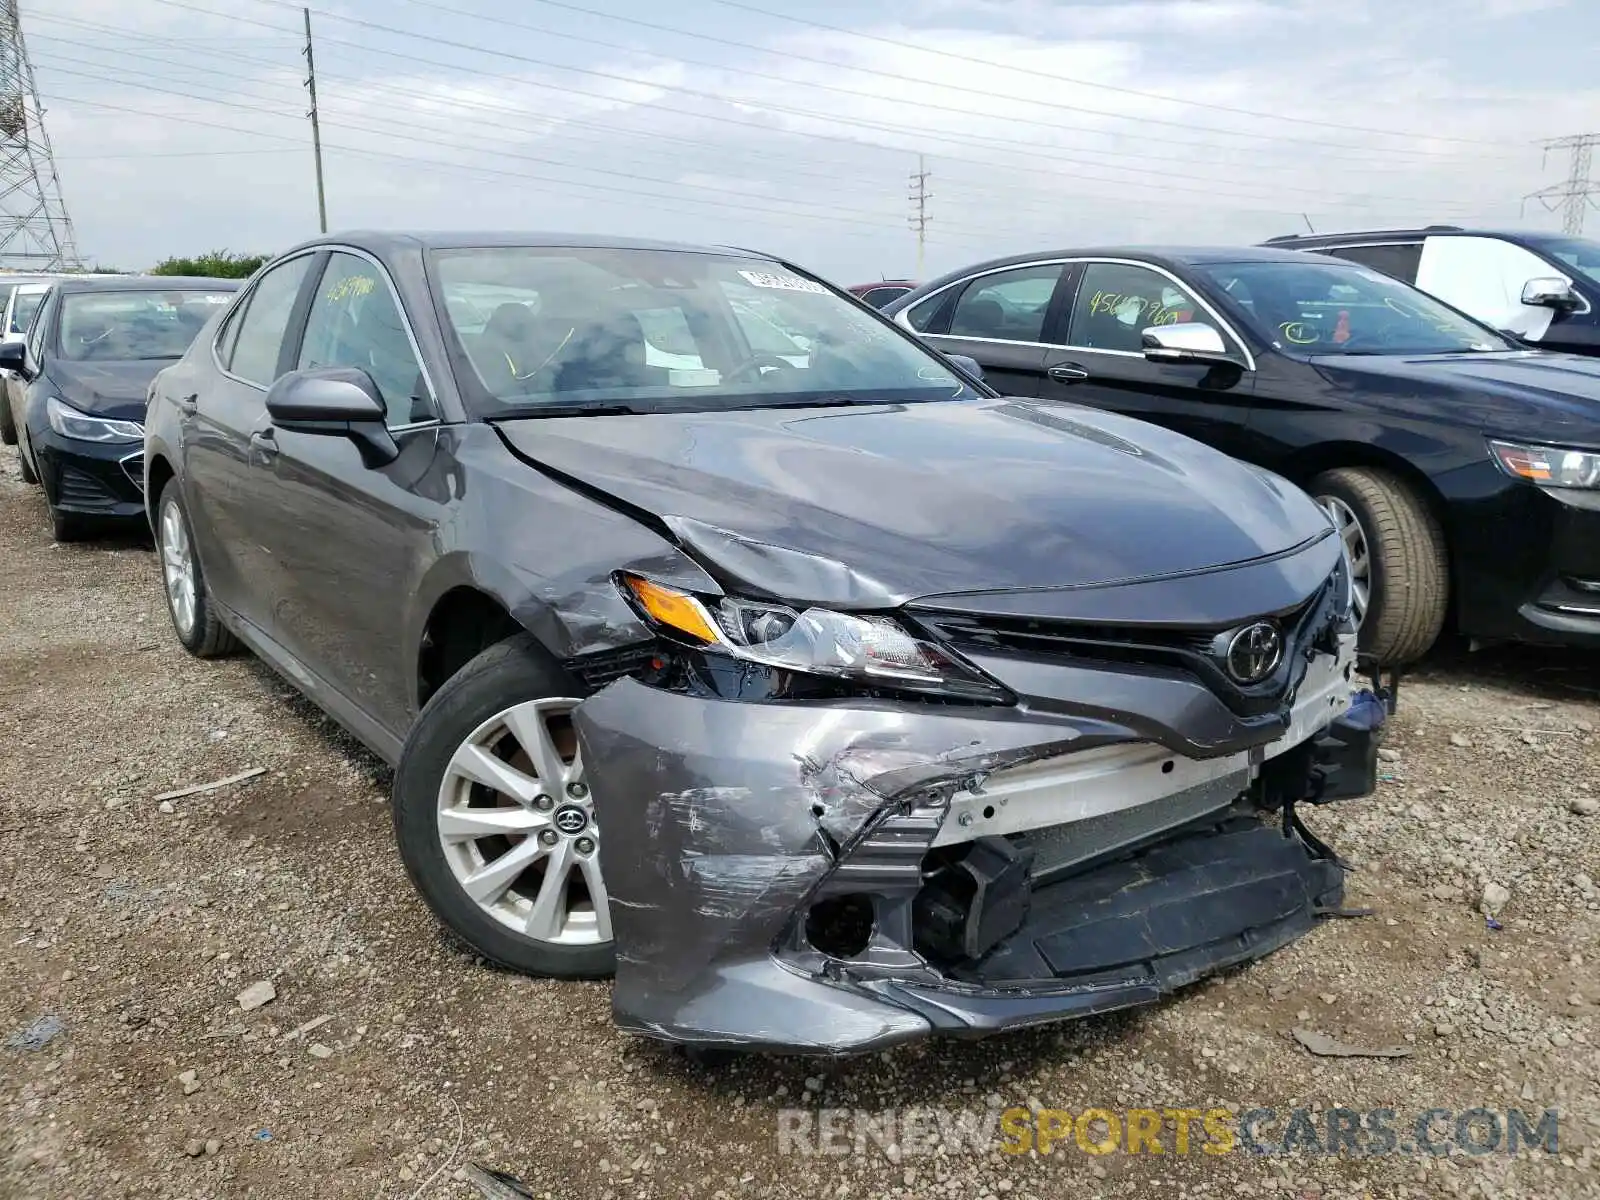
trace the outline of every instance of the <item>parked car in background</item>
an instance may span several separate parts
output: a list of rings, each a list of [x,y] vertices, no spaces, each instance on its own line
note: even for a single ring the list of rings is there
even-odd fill
[[[1448,621],[1473,639],[1600,645],[1600,361],[1525,349],[1408,285],[1361,264],[1281,249],[1132,249],[1048,251],[995,260],[949,274],[890,305],[893,318],[940,349],[973,356],[1001,392],[1094,406],[1158,422],[1284,476],[1310,490],[1342,533],[1353,565],[1363,651],[1386,664],[1403,664],[1425,653]]]
[[[1342,895],[1341,868],[1292,818],[1296,798],[1365,795],[1377,760],[1371,703],[1351,717],[1351,585],[1337,535],[1307,496],[1188,438],[1127,418],[995,397],[902,330],[799,269],[752,253],[550,236],[362,235],[322,238],[277,258],[154,384],[146,434],[146,493],[175,633],[201,658],[245,644],[392,765],[396,838],[411,879],[440,920],[488,960],[558,978],[616,974],[613,1009],[623,1028],[669,1041],[842,1053],[945,1032],[979,1032],[1139,1003],[1300,936]],[[652,358],[653,337],[669,341],[674,364]]]
[[[873,283],[851,285],[847,290],[871,306],[880,309],[892,301],[914,289],[918,285],[914,282],[906,280],[883,280]]]
[[[72,540],[104,521],[143,519],[143,424],[148,384],[159,370],[184,354],[195,334],[240,286],[237,280],[140,277],[63,278],[48,287],[24,342],[0,344],[0,368],[6,369],[5,402],[19,436],[18,446],[24,480],[42,484],[57,540]]]
[[[0,345],[21,342],[44,294],[48,289],[50,277],[25,275],[3,277],[0,281],[0,335]],[[9,445],[17,444],[17,432],[9,404],[0,401],[0,442]],[[11,373],[0,370],[0,386]]]
[[[1413,285],[1492,327],[1540,348],[1600,356],[1600,241],[1551,233],[1470,229],[1437,224],[1420,229],[1330,234],[1286,235],[1268,240],[1267,246],[1320,253],[1364,264]]]

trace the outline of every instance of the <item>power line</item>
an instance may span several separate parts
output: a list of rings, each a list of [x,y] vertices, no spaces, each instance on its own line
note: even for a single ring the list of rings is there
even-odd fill
[[[1227,129],[1137,115],[1132,116],[1112,110],[1012,95],[998,95],[987,89],[969,87],[941,78],[936,86],[941,90],[1024,104],[1145,125],[1153,124],[1191,131],[1225,136],[1277,141],[1289,140],[1340,149],[1370,152],[1370,147],[1351,146],[1347,143],[1328,143],[1286,135]],[[558,0],[533,0],[545,6],[617,22],[630,26],[769,55],[781,53],[754,44],[603,12]],[[435,0],[404,0],[409,3],[432,10],[613,49],[627,49],[616,44],[510,19],[451,6]],[[833,70],[847,70],[878,78],[914,84],[925,90],[929,84],[926,78],[831,61],[785,50],[780,55],[787,60],[823,66]],[[688,64],[840,92],[847,95],[926,107],[922,98],[902,100],[749,70],[745,68],[680,59]],[[1067,82],[1098,88],[1102,85],[1088,81],[1045,76],[1055,83]],[[1355,127],[1333,126],[1367,133],[1382,132]],[[654,57],[678,58],[645,49]],[[1268,115],[1238,110],[1230,110],[1258,117]],[[276,4],[285,0],[257,0],[261,3]],[[997,69],[1011,70],[1003,64],[989,63]],[[909,43],[899,43],[904,48],[917,49]],[[964,112],[964,110],[945,107],[945,111]],[[1150,98],[1171,99],[1133,92]],[[1477,145],[1494,145],[1498,143],[1472,142]],[[1106,89],[1126,92],[1132,89]]]
[[[1271,199],[1284,192],[1304,192],[1342,207],[1367,207],[1387,199],[1433,206],[1434,211],[1466,208],[1464,202],[1438,202],[1419,198],[1374,196],[1364,197],[1331,197],[1325,189],[1281,187],[1270,193],[1233,190],[1217,187],[1209,177],[1176,172],[1155,173],[1114,164],[1092,163],[1088,165],[1135,175],[1148,175],[1159,180],[1163,192],[1184,193],[1212,198]],[[1059,171],[1032,161],[1016,165],[967,156],[963,164],[1019,172],[1032,182],[1042,178],[1060,178],[1077,184],[1098,183],[1124,188],[1138,180],[1118,179],[1084,173]],[[614,125],[564,117],[551,119],[555,125],[592,129],[611,134],[720,151],[724,148],[716,143],[659,133],[624,130]],[[143,54],[124,45],[115,50],[115,63],[106,65],[105,70],[132,73],[124,61],[131,57],[168,66],[180,66],[237,81],[237,71],[185,63],[162,56]],[[739,159],[768,159],[781,165],[786,175],[809,175],[825,179],[837,188],[839,176],[837,171],[807,171],[794,165],[792,155],[772,156],[741,148]],[[351,83],[361,88],[391,93],[414,99],[416,91],[369,80],[319,73],[320,78]],[[446,107],[479,110],[506,116],[521,116],[524,110],[457,98],[437,101]],[[42,40],[74,47],[80,58],[83,49],[103,50],[99,47],[85,47],[71,40],[50,37]],[[235,56],[230,61],[251,63],[272,69],[281,69],[280,65],[257,59],[242,59]],[[524,130],[542,135],[549,133],[548,127],[535,131],[501,120],[496,127]],[[992,194],[995,181],[991,178],[973,187],[982,191],[985,199]],[[874,146],[852,139],[837,139],[854,150]],[[1275,207],[1256,211],[1278,215],[1287,213],[1288,209]],[[1217,204],[1218,208],[1246,212],[1239,204]],[[1055,162],[1069,164],[1079,160],[1057,156]],[[1099,193],[1084,191],[1075,194],[1102,198]],[[1190,180],[1203,186],[1188,186],[1175,180]],[[253,93],[239,91],[235,81],[235,93],[249,96]],[[1027,203],[1014,197],[1011,204]],[[494,75],[509,80],[515,77]]]
[[[72,60],[73,66],[51,63],[47,65],[65,74],[100,80],[193,99],[200,99],[192,93],[173,91],[170,87],[134,82],[126,77],[148,80],[154,76],[135,72],[124,61],[131,56],[164,65],[181,65],[189,69],[236,78],[235,73],[191,64],[174,64],[174,60],[152,55],[141,55],[136,51],[124,48],[117,53],[118,62],[114,65],[91,62],[78,53]],[[1031,211],[1047,218],[1052,231],[1059,221],[1061,212],[1059,201],[1032,201],[1014,197],[1008,208],[1013,214],[1025,216]],[[411,132],[417,129],[444,134],[452,139],[447,142],[431,142],[477,153],[509,154],[513,157],[524,157],[498,147],[464,146],[455,127],[445,129],[420,123],[413,119],[406,126]],[[780,159],[789,175],[808,175],[828,181],[830,194],[837,194],[841,186],[849,187],[848,180],[841,184],[839,172],[806,171],[793,165],[791,159]],[[595,124],[593,128],[643,139],[647,142],[666,140],[713,149],[721,149],[713,144],[673,138],[651,132],[635,132],[619,130],[615,127]],[[992,178],[966,189],[954,188],[952,194],[957,196],[966,195],[977,201],[987,202],[992,200],[996,184]],[[292,120],[301,119],[300,114],[215,99],[214,93],[204,97],[211,104],[222,104]],[[375,129],[369,126],[335,122],[342,127],[389,137],[404,137],[416,141],[414,132],[398,133],[392,128]],[[1128,181],[1079,174],[1069,175],[1054,173],[1077,182],[1101,182],[1117,187],[1126,187]],[[1288,215],[1287,210],[1280,207],[1251,209],[1237,204],[1216,204],[1213,206],[1231,211],[1255,211],[1280,217]],[[590,170],[592,164],[546,159],[538,160],[573,170]],[[1209,197],[1233,194],[1207,189],[1186,189],[1179,185],[1167,185],[1166,191],[1192,191]],[[1156,200],[1148,202],[1154,207],[1165,207],[1187,210],[1193,207],[1195,201],[1178,204]],[[1091,192],[1082,192],[1081,197],[1089,199],[1118,199],[1118,196],[1104,196]],[[986,216],[983,230],[989,233],[1002,232]],[[158,76],[162,85],[176,82],[169,71]],[[991,164],[1002,169],[1027,170],[1030,176],[1040,173],[1024,167],[1009,168],[1004,164]],[[235,94],[256,99],[256,93],[242,91],[235,83]],[[359,81],[362,87],[385,87],[366,81]],[[488,106],[489,111],[500,113],[509,111],[496,106]],[[193,86],[207,88],[212,84],[197,81]],[[413,92],[402,89],[391,89],[411,97]],[[681,157],[671,158],[672,165],[681,165]],[[280,64],[268,63],[263,65],[276,69]],[[956,230],[962,227],[947,223],[947,227]],[[850,142],[852,148],[860,148],[858,143]],[[261,97],[275,102],[278,97]],[[963,165],[974,165],[970,159]],[[319,78],[325,78],[324,73],[319,71]],[[978,160],[988,165],[990,160]],[[92,67],[92,71],[79,68]],[[658,148],[650,146],[652,153]],[[946,188],[951,187],[947,179]]]
[[[1566,180],[1529,194],[1528,199],[1538,199],[1550,212],[1560,208],[1563,218],[1563,231],[1571,236],[1582,233],[1586,213],[1590,207],[1596,207],[1593,197],[1600,195],[1600,183],[1591,182],[1590,175],[1593,147],[1600,142],[1600,134],[1589,133],[1553,139],[1543,143],[1547,157],[1550,150],[1570,149],[1569,173]]]
[[[737,0],[710,0],[715,3],[774,19],[781,20],[862,40],[976,65],[1023,74],[1056,83],[1065,83],[1189,107],[1229,113],[1261,119],[1276,120],[1330,129],[1408,139],[1442,141],[1470,145],[1493,146],[1510,146],[1516,143],[1455,137],[1428,133],[1396,131],[1289,116],[1209,102],[1187,99],[1094,81],[1053,74],[951,51],[937,49],[833,25],[811,19],[766,9]],[[550,4],[553,0],[535,0]]]
[[[530,32],[593,44],[629,53],[642,53],[678,64],[704,66],[714,70],[760,77],[789,87],[802,86],[838,93],[851,98],[910,105],[922,113],[930,111],[946,112],[964,117],[983,116],[1070,133],[1088,133],[1094,136],[1122,136],[1113,131],[974,112],[968,108],[934,104],[922,98],[901,99],[716,64],[706,64],[645,49],[593,39],[499,18],[481,17],[486,20],[515,25]],[[559,63],[493,47],[459,41],[319,9],[318,15],[370,30],[551,69],[592,76],[637,87],[641,82],[624,74]],[[740,96],[710,92],[653,81],[646,86],[717,103],[729,103],[846,126],[894,131],[956,142],[964,141],[952,135],[934,133],[925,124],[913,126],[863,120]],[[1373,154],[1393,154],[1417,158],[1416,152],[1387,147],[1328,144],[1331,148],[1355,151],[1347,155],[1324,154],[1328,158],[1340,158],[1371,165]],[[1189,149],[1210,149],[1236,152],[1243,148],[1196,142],[1194,138],[1165,138],[1140,130],[1140,142],[1170,143]],[[224,14],[177,0],[153,0],[158,3],[216,17]],[[1037,141],[990,138],[977,140],[1017,146],[1037,153],[1041,148]],[[292,7],[289,0],[252,0],[267,7]],[[241,17],[228,17],[274,30],[277,26]],[[363,43],[345,43],[363,50],[392,54]]]

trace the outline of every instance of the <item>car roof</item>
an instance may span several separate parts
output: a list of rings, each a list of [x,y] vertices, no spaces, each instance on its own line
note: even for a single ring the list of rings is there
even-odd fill
[[[1022,253],[968,265],[923,285],[917,291],[925,292],[977,273],[1059,259],[1100,258],[1136,260],[1172,270],[1195,266],[1253,261],[1303,263],[1306,257],[1298,251],[1262,247],[1226,246],[1121,245],[1080,247]]]
[[[483,248],[583,248],[664,251],[727,255],[773,260],[777,257],[757,251],[726,246],[714,246],[599,235],[544,232],[486,231],[402,231],[352,230],[320,236],[293,248],[299,250],[323,246],[351,245],[379,255],[406,250],[477,249]]]
[[[1328,233],[1285,234],[1269,239],[1262,245],[1276,247],[1290,246],[1305,247],[1377,243],[1398,239],[1418,239],[1434,236],[1468,236],[1491,237],[1519,243],[1535,239],[1561,236],[1553,231],[1539,230],[1468,227],[1444,224],[1434,224],[1428,226],[1400,229],[1370,229]]]
[[[130,276],[124,277],[76,278],[58,280],[53,286],[65,294],[96,293],[126,291],[160,291],[180,289],[234,290],[242,286],[245,281],[240,279],[178,276]]]

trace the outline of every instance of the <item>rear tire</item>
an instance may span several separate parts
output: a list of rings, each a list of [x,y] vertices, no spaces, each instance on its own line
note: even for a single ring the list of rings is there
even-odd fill
[[[478,955],[523,974],[568,979],[606,978],[615,971],[607,895],[599,876],[599,837],[566,714],[579,703],[575,687],[531,636],[520,634],[484,650],[441,686],[425,705],[405,743],[393,780],[393,818],[400,854],[414,885],[437,918]],[[483,780],[507,781],[491,789]]]
[[[1359,650],[1387,666],[1403,666],[1423,656],[1439,637],[1447,614],[1449,597],[1448,555],[1443,531],[1426,504],[1404,479],[1389,471],[1371,468],[1340,468],[1318,475],[1307,490],[1338,521],[1340,507],[1355,519],[1368,573],[1369,600],[1359,633]]]
[[[190,654],[203,659],[222,657],[234,652],[240,643],[222,623],[210,596],[198,555],[195,551],[193,535],[176,479],[168,479],[157,502],[154,534],[156,550],[169,612],[178,640]],[[189,573],[187,586],[183,581],[185,565]]]
[[[0,443],[7,445],[16,445],[18,441],[18,435],[9,400],[4,394],[4,390],[0,388]]]

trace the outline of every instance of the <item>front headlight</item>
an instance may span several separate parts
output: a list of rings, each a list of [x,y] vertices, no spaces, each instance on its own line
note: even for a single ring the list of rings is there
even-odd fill
[[[1494,457],[1501,469],[1511,476],[1550,487],[1600,489],[1600,452],[1518,444],[1492,439],[1489,444]]]
[[[83,413],[53,396],[46,400],[47,418],[50,426],[57,434],[70,439],[101,443],[140,441],[144,438],[144,426],[134,421],[105,418]]]
[[[891,617],[876,614],[858,615],[817,608],[799,610],[776,603],[721,597],[701,598],[639,577],[624,575],[623,582],[644,614],[657,626],[693,646],[773,668],[851,681],[864,686],[937,693],[945,696],[992,702],[1010,699],[1003,688],[945,650],[911,633]]]

